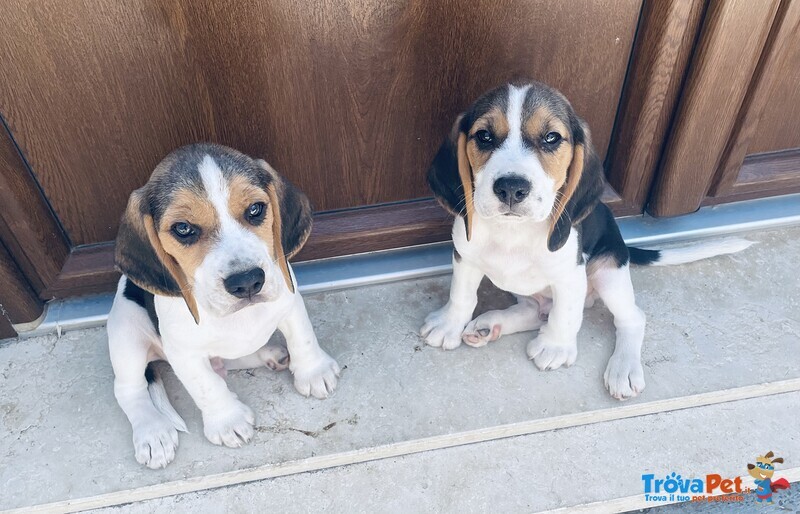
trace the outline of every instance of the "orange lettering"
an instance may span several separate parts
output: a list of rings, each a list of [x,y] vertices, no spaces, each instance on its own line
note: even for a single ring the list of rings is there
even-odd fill
[[[722,477],[718,474],[709,474],[706,478],[707,493],[713,493],[714,489],[718,487],[722,481]]]

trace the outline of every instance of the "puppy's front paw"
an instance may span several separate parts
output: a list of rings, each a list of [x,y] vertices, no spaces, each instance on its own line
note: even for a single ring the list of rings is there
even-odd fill
[[[175,451],[178,445],[178,434],[176,428],[165,418],[160,416],[133,426],[133,443],[137,462],[152,469],[158,469],[166,467],[175,457]]]
[[[621,354],[613,354],[609,361],[604,374],[604,379],[605,385],[612,397],[622,401],[636,396],[645,389],[645,382],[643,374],[643,369],[640,360],[637,356]]]
[[[468,323],[461,336],[464,343],[475,348],[482,347],[491,342],[495,341],[500,337],[502,329],[502,325],[488,313],[484,313],[469,323]]]
[[[294,376],[294,385],[298,392],[304,396],[313,396],[319,399],[325,399],[336,387],[340,370],[336,361],[324,352],[320,350],[320,355],[309,362],[296,365],[293,360],[290,368]]]
[[[427,317],[423,326],[420,330],[420,334],[428,345],[434,347],[440,347],[446,350],[456,349],[462,343],[462,333],[469,319],[464,320],[456,319],[450,313],[450,309],[446,306],[432,313]]]
[[[223,410],[217,412],[203,413],[204,433],[208,440],[215,445],[223,445],[233,448],[237,448],[250,441],[253,436],[254,414],[250,408],[238,400],[233,399],[231,403]]]
[[[527,350],[528,357],[533,360],[536,366],[541,370],[555,370],[562,366],[570,367],[574,363],[577,357],[577,343],[574,339],[570,340],[560,340],[553,337],[546,331],[542,331],[535,339],[528,343]]]

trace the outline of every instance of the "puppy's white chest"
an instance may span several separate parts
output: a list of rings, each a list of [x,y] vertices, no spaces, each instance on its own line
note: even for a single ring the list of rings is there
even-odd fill
[[[206,354],[211,357],[221,357],[227,359],[237,359],[253,353],[266,344],[277,328],[279,321],[285,317],[291,307],[291,295],[286,294],[275,301],[252,305],[230,315],[218,318],[201,317],[201,324],[197,326],[191,318],[187,319],[181,314],[186,308],[180,304],[184,301],[179,298],[156,297],[156,308],[158,313],[163,345],[178,345],[184,350]]]
[[[524,251],[524,248],[506,248],[499,252],[483,251],[480,259],[482,271],[495,285],[504,290],[521,295],[531,295],[544,290],[553,283],[553,278],[561,267],[555,260],[546,255],[532,255]]]
[[[473,239],[468,243],[465,238],[454,237],[454,242],[459,253],[470,262],[475,265],[499,288],[520,295],[531,295],[543,291],[564,276],[575,269],[577,256],[577,238],[573,232],[565,245],[556,252],[550,252],[547,248],[547,233],[535,228],[521,226],[517,229],[503,230],[490,230],[479,225],[475,227]]]

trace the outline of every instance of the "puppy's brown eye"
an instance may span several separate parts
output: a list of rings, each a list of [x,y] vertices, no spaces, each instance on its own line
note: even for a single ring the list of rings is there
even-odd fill
[[[175,237],[181,242],[185,244],[193,244],[199,237],[200,233],[200,229],[187,222],[177,222],[170,228]]]
[[[546,144],[550,145],[554,145],[558,143],[562,140],[562,136],[559,133],[555,132],[549,132],[544,136],[543,140]]]
[[[475,134],[475,138],[480,148],[491,148],[494,144],[494,138],[492,134],[487,130],[483,129],[476,132]]]
[[[262,202],[257,202],[250,205],[245,212],[245,216],[249,223],[253,225],[259,225],[262,223],[266,213],[266,205]]]

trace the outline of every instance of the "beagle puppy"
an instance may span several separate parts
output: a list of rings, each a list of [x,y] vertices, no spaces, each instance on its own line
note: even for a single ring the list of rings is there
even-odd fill
[[[115,261],[122,274],[107,324],[110,356],[115,376],[114,387],[116,399],[131,423],[136,461],[151,468],[162,468],[174,459],[179,431],[186,431],[186,425],[170,404],[162,383],[150,362],[166,360],[202,412],[205,437],[214,444],[238,447],[253,437],[254,413],[226,386],[225,370],[266,366],[278,369],[288,366],[294,376],[294,387],[302,394],[324,399],[336,386],[340,367],[319,345],[287,259],[299,251],[311,231],[311,209],[307,198],[263,160],[256,160],[228,147],[212,144],[194,144],[173,151],[155,169],[146,185],[132,193],[117,236]],[[265,345],[276,329],[284,334],[288,349]]]
[[[477,348],[506,334],[539,329],[538,335],[527,345],[527,355],[541,371],[572,365],[577,358],[577,342],[584,306],[599,296],[613,315],[617,333],[616,345],[603,377],[610,395],[621,400],[635,396],[645,388],[641,356],[646,317],[635,301],[628,264],[653,265],[676,264],[741,250],[752,244],[741,239],[704,243],[688,248],[658,251],[627,247],[610,210],[600,200],[605,185],[602,164],[592,145],[588,127],[561,93],[539,82],[504,85],[485,94],[456,119],[450,135],[438,151],[428,172],[428,181],[439,202],[456,216],[452,233],[454,246],[452,282],[448,304],[428,316],[420,332],[428,345],[452,350],[463,342]],[[507,309],[486,312],[473,319],[478,287],[485,275],[499,288],[515,294],[519,303]]]

